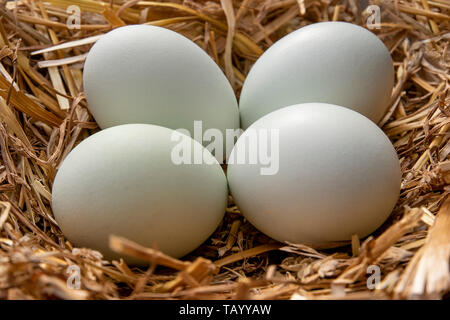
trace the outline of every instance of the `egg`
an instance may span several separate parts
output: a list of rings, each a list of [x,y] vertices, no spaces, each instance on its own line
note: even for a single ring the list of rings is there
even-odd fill
[[[212,59],[196,44],[182,35],[168,29],[146,25],[131,25],[118,28],[101,37],[89,51],[84,67],[83,82],[89,110],[101,128],[130,123],[141,123],[154,124],[173,129],[187,129],[194,138],[194,121],[201,121],[202,130],[219,129],[225,136],[225,129],[239,129],[239,114],[236,97],[230,84],[222,71]]]
[[[371,233],[387,219],[396,203],[400,193],[401,172],[396,151],[388,138],[376,124],[359,113],[344,107],[321,103],[307,103],[282,108],[266,115],[255,122],[242,134],[231,153],[227,173],[231,194],[244,216],[258,229],[269,236],[279,241],[325,246],[333,242],[350,240],[353,234],[363,237]]]
[[[216,159],[202,146],[191,138],[164,127],[145,124],[128,124],[105,129],[87,138],[74,148],[64,160],[55,177],[52,193],[52,207],[57,222],[66,237],[77,246],[92,248],[101,251],[109,260],[121,257],[109,249],[108,240],[111,234],[124,237],[150,248],[156,247],[163,252],[175,257],[180,257],[195,249],[211,235],[220,223],[225,211],[228,193],[226,177]],[[182,141],[188,146],[203,153],[203,161],[198,163],[180,162],[177,156]],[[135,259],[127,257],[129,263],[141,263]]]
[[[308,25],[289,34],[272,45],[256,62],[251,69],[243,86],[239,102],[242,127],[245,129],[262,116],[282,107],[301,103],[318,102],[334,104],[349,108],[359,112],[375,122],[380,120],[389,106],[394,79],[393,63],[389,52],[382,42],[371,32],[359,26],[343,22],[324,22]]]

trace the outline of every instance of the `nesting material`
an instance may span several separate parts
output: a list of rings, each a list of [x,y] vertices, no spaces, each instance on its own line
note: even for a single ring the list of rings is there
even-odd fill
[[[369,1],[381,9],[378,20],[375,6],[363,11],[358,0],[337,1],[323,0],[164,1],[16,0],[0,6],[0,159],[0,298],[17,299],[175,299],[376,299],[443,298],[450,290],[449,260],[450,256],[449,221],[450,146],[449,71],[450,7],[447,0],[427,0]],[[86,248],[77,248],[65,239],[54,219],[50,205],[52,184],[61,162],[78,143],[99,130],[88,111],[82,88],[83,62],[91,46],[103,34],[121,25],[143,23],[165,27],[180,33],[193,40],[214,59],[227,76],[238,97],[244,80],[254,62],[274,42],[290,32],[311,23],[330,20],[351,22],[370,28],[387,46],[394,62],[396,77],[389,109],[379,124],[393,143],[399,156],[402,170],[402,186],[400,197],[390,217],[382,227],[366,239],[353,238],[347,243],[336,243],[330,248],[312,248],[303,244],[274,242],[253,228],[243,217],[230,197],[225,218],[217,230],[200,248],[181,260],[172,258],[154,248],[145,248],[126,239],[111,236],[110,246],[114,251],[146,259],[149,263],[149,269],[135,269],[120,261],[105,261],[99,252]],[[77,20],[67,8],[72,5],[81,8],[80,25],[73,25]]]

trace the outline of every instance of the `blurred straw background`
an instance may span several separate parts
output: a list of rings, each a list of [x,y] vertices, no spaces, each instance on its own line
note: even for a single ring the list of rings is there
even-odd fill
[[[2,0],[0,6],[0,298],[5,299],[413,299],[417,298],[436,299],[448,297],[450,285],[450,200],[446,200],[450,187],[450,141],[449,74],[450,4],[449,0],[395,0],[389,1],[327,0],[202,0],[166,1],[20,0],[7,2]],[[86,248],[76,248],[64,238],[53,217],[50,204],[52,183],[56,172],[64,157],[83,139],[99,130],[88,111],[82,88],[83,62],[90,47],[102,34],[122,25],[144,23],[169,28],[190,38],[208,53],[225,72],[238,96],[245,77],[255,60],[279,38],[307,24],[330,20],[350,22],[371,28],[391,51],[396,71],[396,81],[389,110],[380,124],[393,143],[400,158],[403,175],[401,196],[389,220],[369,238],[339,244],[333,249],[311,248],[301,244],[276,243],[255,230],[242,216],[231,199],[223,222],[215,233],[197,250],[180,261],[151,248],[144,248],[126,239],[111,237],[111,247],[117,251],[146,259],[151,267],[144,269],[131,268],[122,261],[104,261],[100,253]],[[366,9],[366,5],[376,5],[381,9],[380,23],[374,25],[373,6]],[[81,25],[73,29],[78,8],[81,14]]]

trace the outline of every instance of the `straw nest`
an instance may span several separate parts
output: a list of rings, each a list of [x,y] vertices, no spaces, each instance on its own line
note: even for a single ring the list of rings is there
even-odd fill
[[[399,155],[403,176],[401,196],[389,220],[368,239],[355,238],[333,249],[311,248],[301,244],[276,243],[255,230],[243,217],[230,198],[226,216],[217,231],[197,250],[182,260],[173,259],[156,250],[116,237],[110,238],[113,250],[144,258],[151,263],[148,269],[131,268],[122,261],[104,261],[100,253],[87,248],[75,248],[65,239],[53,217],[50,205],[52,181],[64,157],[82,140],[99,129],[87,110],[82,90],[83,62],[90,47],[100,35],[125,24],[144,23],[166,27],[186,35],[206,51],[224,71],[238,95],[246,74],[257,58],[276,40],[299,27],[319,21],[337,20],[366,25],[368,11],[362,12],[360,5],[367,5],[367,1],[349,0],[273,0],[171,1],[97,1],[87,0],[7,1],[1,0],[0,12],[0,298],[25,299],[288,299],[444,298],[450,287],[449,261],[450,253],[450,204],[446,197],[450,190],[450,144],[449,73],[450,5],[448,0],[414,0],[376,1],[381,8],[381,24],[374,31],[390,50],[395,65],[396,79],[390,108],[380,125],[392,141]],[[66,10],[69,5],[78,5],[81,10],[81,29],[68,29],[66,22],[70,17]],[[374,289],[375,278],[378,273],[381,280]],[[76,276],[79,267],[81,278],[78,284]]]

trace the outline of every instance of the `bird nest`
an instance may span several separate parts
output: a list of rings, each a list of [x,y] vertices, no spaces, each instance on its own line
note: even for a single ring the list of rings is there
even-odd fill
[[[449,261],[450,255],[450,204],[446,197],[450,190],[450,145],[449,72],[450,6],[448,0],[404,0],[388,1],[324,0],[165,1],[19,0],[8,2],[2,0],[0,7],[0,298],[15,299],[349,299],[375,299],[444,298],[450,287]],[[82,87],[83,63],[92,44],[103,34],[116,27],[141,23],[169,28],[190,38],[208,53],[224,71],[238,96],[246,75],[257,58],[279,38],[301,27],[320,21],[346,21],[370,28],[386,45],[393,58],[396,76],[390,107],[379,125],[392,141],[398,153],[403,174],[400,198],[388,221],[368,238],[339,243],[333,248],[314,248],[301,244],[275,242],[259,232],[248,223],[230,198],[225,218],[213,235],[197,250],[180,260],[168,256],[154,248],[145,248],[127,239],[111,236],[110,243],[112,250],[148,260],[149,268],[130,267],[123,261],[105,261],[100,252],[91,249],[74,247],[61,232],[51,210],[51,191],[55,173],[65,157],[78,143],[99,129],[88,111]],[[80,25],[76,25],[76,13],[80,13]]]

